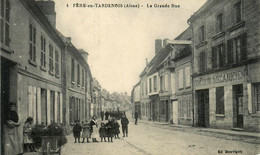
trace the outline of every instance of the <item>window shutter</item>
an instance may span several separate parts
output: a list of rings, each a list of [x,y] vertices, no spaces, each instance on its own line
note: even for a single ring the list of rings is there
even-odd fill
[[[252,114],[253,113],[252,102],[252,84],[247,84],[248,99],[248,110],[249,114]]]
[[[217,47],[213,47],[212,50],[212,68],[216,68],[217,66]]]
[[[229,64],[233,63],[233,40],[231,39],[227,41],[227,63]]]
[[[242,56],[242,60],[246,60],[247,58],[247,34],[245,33],[243,33],[241,37],[241,43],[242,47],[241,50],[242,54],[241,52]]]

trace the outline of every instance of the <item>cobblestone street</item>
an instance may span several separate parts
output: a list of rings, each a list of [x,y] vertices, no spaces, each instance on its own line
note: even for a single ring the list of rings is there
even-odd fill
[[[145,123],[138,123],[138,125],[134,125],[134,121],[130,121],[129,128],[129,137],[118,139],[114,139],[113,143],[106,142],[92,143],[74,143],[74,139],[72,135],[68,135],[68,142],[62,149],[62,154],[64,155],[99,154],[104,154],[108,155],[117,154],[155,154],[153,155],[160,154],[196,154],[200,155],[203,154],[207,155],[212,154],[238,154],[253,155],[258,153],[256,152],[260,152],[255,149],[260,147],[258,146],[260,145],[254,144],[220,138],[215,137],[215,135],[207,133],[207,135],[196,134],[196,132],[185,132],[172,129],[168,128],[163,128],[149,124]],[[228,153],[224,153],[227,149]]]

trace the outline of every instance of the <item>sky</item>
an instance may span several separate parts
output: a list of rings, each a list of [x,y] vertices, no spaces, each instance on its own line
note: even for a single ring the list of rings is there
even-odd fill
[[[56,22],[56,28],[66,36],[72,38],[72,42],[77,48],[81,48],[85,50],[89,53],[88,63],[93,77],[97,79],[102,87],[110,92],[126,92],[130,95],[134,85],[140,80],[139,76],[146,64],[146,58],[150,61],[155,54],[154,45],[155,39],[173,39],[183,32],[188,26],[187,22],[188,18],[202,6],[207,0],[55,0]],[[96,3],[101,4],[139,4],[144,6],[141,8],[79,8],[73,7],[73,3],[92,4]],[[180,8],[147,8],[147,3],[152,5],[157,4],[173,4],[180,5]]]

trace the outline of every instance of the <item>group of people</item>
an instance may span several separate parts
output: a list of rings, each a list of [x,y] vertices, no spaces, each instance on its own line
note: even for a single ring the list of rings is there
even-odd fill
[[[3,153],[6,155],[17,154],[21,154],[24,152],[31,152],[35,151],[33,140],[31,135],[33,127],[33,119],[32,117],[28,117],[25,122],[23,126],[23,136],[22,138],[19,134],[18,128],[23,124],[19,121],[19,117],[16,111],[16,103],[12,102],[10,102],[6,111],[3,120],[4,121],[3,128]]]
[[[116,118],[114,117],[109,117],[107,123],[101,122],[99,128],[99,125],[96,119],[96,116],[93,116],[91,120],[92,121],[83,121],[80,125],[80,121],[76,121],[74,126],[73,129],[73,134],[75,139],[75,143],[80,143],[80,138],[83,138],[82,143],[84,143],[86,138],[88,144],[90,142],[89,139],[91,138],[93,143],[98,142],[97,138],[100,137],[101,142],[106,142],[106,138],[108,141],[109,142],[113,142],[113,138],[117,139],[121,138],[119,137],[120,131],[120,126]],[[121,123],[123,135],[123,137],[128,136],[128,127],[129,121],[125,114],[123,113],[121,117]]]
[[[104,114],[104,111],[101,111],[101,120],[103,121],[105,117],[105,120],[108,120],[109,116],[110,117],[114,118],[118,120],[122,118],[122,115],[125,115],[125,113],[123,110],[122,112],[118,110],[119,111],[106,111]]]

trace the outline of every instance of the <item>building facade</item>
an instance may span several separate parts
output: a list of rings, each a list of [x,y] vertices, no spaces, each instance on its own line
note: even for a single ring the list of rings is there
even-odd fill
[[[234,129],[250,131],[259,131],[259,106],[259,86],[260,78],[259,69],[260,65],[259,58],[260,54],[259,35],[259,1],[235,0],[224,0],[222,1],[212,0],[206,2],[195,14],[190,17],[188,21],[192,28],[193,33],[192,37],[193,47],[193,63],[194,109],[194,125],[197,126],[218,128],[227,129]]]

